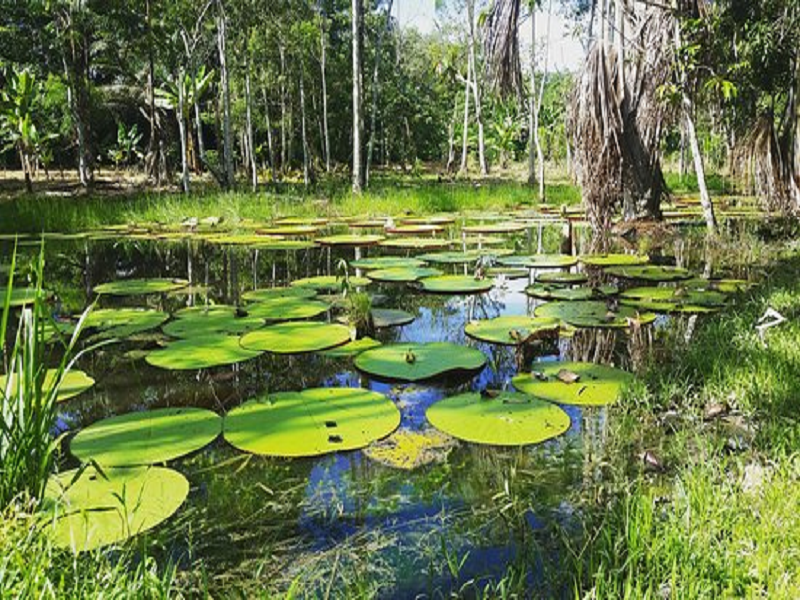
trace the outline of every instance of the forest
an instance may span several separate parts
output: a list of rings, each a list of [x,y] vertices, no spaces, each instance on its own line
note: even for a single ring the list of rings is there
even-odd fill
[[[800,398],[800,0],[153,0],[0,0],[0,596],[54,598],[332,597],[337,598],[797,598],[800,594]]]

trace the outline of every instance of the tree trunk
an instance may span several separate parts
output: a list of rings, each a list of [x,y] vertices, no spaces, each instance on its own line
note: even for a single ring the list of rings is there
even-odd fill
[[[286,123],[287,119],[286,96],[286,86],[285,84],[286,76],[285,49],[282,40],[279,46],[281,69],[280,85],[281,103],[281,155],[280,168],[281,172],[286,172],[287,154],[287,138]]]
[[[469,116],[470,85],[471,69],[470,60],[468,63],[467,76],[465,80],[464,97],[464,114],[462,134],[462,150],[459,174],[467,175],[468,169],[468,138]]]
[[[455,124],[458,114],[458,96],[456,93],[455,97],[453,114],[448,127],[448,156],[446,166],[446,172],[449,176],[453,172],[455,159]]]
[[[31,167],[29,157],[23,148],[20,147],[19,152],[21,164],[21,167],[23,171],[25,187],[27,193],[32,194],[33,192],[33,188],[31,176]]]
[[[363,149],[364,124],[363,111],[362,45],[362,30],[363,0],[352,0],[352,45],[353,91],[353,159],[352,188],[354,193],[358,194],[362,192],[365,182],[362,153]]]
[[[145,7],[146,11],[146,18],[147,34],[149,39],[148,48],[148,63],[147,84],[148,118],[150,126],[150,134],[147,152],[145,158],[145,170],[147,178],[154,181],[157,186],[161,184],[162,172],[161,167],[159,137],[160,132],[157,121],[154,88],[154,62],[152,37],[151,2],[147,0]]]
[[[179,68],[177,75],[178,105],[176,114],[179,130],[181,153],[181,164],[182,168],[181,177],[182,189],[185,194],[189,194],[189,186],[190,182],[189,167],[187,152],[188,149],[186,120],[184,112],[185,102],[185,85],[183,69]]]
[[[529,62],[531,74],[531,87],[529,101],[529,121],[528,160],[528,184],[533,187],[536,182],[536,161],[534,152],[536,144],[534,138],[538,129],[538,123],[536,105],[536,77],[535,73],[536,63],[536,52],[535,48],[536,40],[536,7],[533,3],[530,10],[531,30],[531,46],[529,58]]]
[[[328,111],[327,87],[326,70],[326,50],[325,35],[324,18],[322,13],[321,0],[318,5],[320,21],[320,45],[321,49],[320,56],[321,81],[322,89],[323,129],[325,167],[326,173],[330,173],[331,168],[330,145]]]
[[[271,122],[269,112],[269,106],[266,87],[266,85],[262,88],[265,116],[266,124],[269,159],[273,182],[277,180],[277,173],[276,158],[274,149]]]
[[[250,174],[252,191],[256,193],[258,184],[258,174],[255,156],[252,116],[252,109],[251,86],[250,62],[245,49],[245,91],[246,113],[246,124]]]
[[[478,148],[480,169],[483,176],[488,175],[488,166],[485,154],[485,147],[484,126],[482,118],[481,95],[479,83],[478,73],[475,49],[476,40],[475,37],[474,0],[467,0],[467,9],[469,21],[469,60],[472,66],[473,78],[472,86],[475,105],[475,115],[478,128]]]
[[[386,10],[386,21],[385,28],[380,30],[378,36],[375,49],[375,59],[373,72],[371,114],[370,135],[368,143],[365,176],[365,181],[368,186],[372,161],[374,145],[376,135],[375,131],[377,114],[380,59],[380,55],[384,33],[389,30],[393,0],[389,0]]]
[[[217,35],[220,69],[220,83],[222,88],[223,102],[223,156],[225,187],[229,189],[235,182],[233,160],[233,141],[231,119],[231,100],[229,76],[227,67],[226,32],[227,23],[222,0],[218,0],[219,11],[217,21],[218,28]]]
[[[549,42],[550,28],[552,13],[552,0],[549,1],[548,8],[544,63],[542,76],[536,109],[534,115],[535,119],[534,138],[537,154],[539,170],[539,199],[542,203],[546,200],[545,183],[545,172],[544,155],[539,134],[539,116],[542,105],[545,86],[548,74],[549,58]]]
[[[308,143],[306,123],[306,113],[305,96],[303,71],[301,67],[299,87],[300,93],[301,115],[301,127],[303,154],[303,177],[305,187],[309,186],[312,180],[312,172],[310,160],[310,148]]]
[[[708,232],[714,235],[717,231],[717,225],[715,217],[714,208],[706,184],[703,160],[695,128],[691,114],[691,108],[692,104],[688,94],[684,91],[682,100],[685,123],[693,158],[695,171],[699,188],[701,205]]]

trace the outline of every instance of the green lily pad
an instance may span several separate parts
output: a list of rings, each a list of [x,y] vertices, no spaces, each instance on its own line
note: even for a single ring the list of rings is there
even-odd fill
[[[279,251],[283,250],[290,251],[302,250],[315,247],[315,245],[312,241],[304,240],[291,240],[275,239],[275,241],[263,242],[253,246],[259,249],[270,251]]]
[[[122,296],[157,294],[171,292],[189,285],[188,281],[177,279],[167,279],[152,278],[148,279],[133,279],[110,282],[98,285],[94,289],[95,294],[100,294]]]
[[[409,225],[397,225],[386,230],[388,234],[399,235],[417,235],[429,233],[430,234],[434,234],[443,231],[444,227],[440,225],[432,224],[411,224]]]
[[[299,225],[314,226],[323,226],[328,223],[328,219],[323,217],[293,217],[284,217],[276,220],[274,224],[284,226],[295,226]]]
[[[266,243],[271,243],[282,238],[279,236],[268,236],[249,234],[216,234],[203,236],[202,239],[207,242],[223,245],[242,246],[254,246]]]
[[[151,352],[146,357],[146,362],[155,367],[170,370],[196,370],[239,363],[258,357],[262,352],[240,346],[240,337],[219,334],[200,337],[193,337],[172,342],[165,347]]]
[[[241,342],[242,347],[246,349],[265,351],[278,354],[292,354],[313,352],[330,349],[344,344],[350,341],[351,337],[349,328],[343,325],[303,321],[291,321],[269,326],[257,331],[249,333],[242,337]]]
[[[178,310],[172,315],[176,318],[189,318],[191,319],[201,317],[221,317],[226,316],[231,317],[235,317],[240,310],[235,306],[219,304],[199,304],[194,306],[185,307]]]
[[[587,254],[579,257],[579,260],[584,264],[597,267],[624,266],[642,265],[649,262],[649,257],[643,255],[621,254]]]
[[[480,234],[476,235],[462,237],[461,242],[467,245],[473,245],[488,246],[504,244],[507,240],[505,238],[493,236],[486,236]]]
[[[622,298],[621,303],[629,307],[635,308],[639,310],[665,314],[704,314],[718,311],[722,307],[716,306],[708,306],[678,302],[644,300],[628,299]]]
[[[322,355],[329,358],[351,358],[367,350],[381,346],[380,342],[369,337],[364,337],[335,348],[321,352]]]
[[[688,289],[682,286],[677,287],[638,287],[625,290],[620,296],[625,300],[630,300],[681,305],[690,305],[703,306],[711,308],[724,306],[728,297],[720,291]]]
[[[588,281],[588,277],[583,273],[576,273],[561,271],[552,271],[538,274],[536,278],[538,282],[549,284],[556,284],[569,285],[582,284]]]
[[[416,257],[428,263],[445,264],[457,264],[472,263],[476,261],[481,257],[482,251],[473,250],[464,252],[454,251],[422,254]]]
[[[386,256],[381,257],[368,258],[355,260],[350,263],[350,266],[355,268],[370,269],[410,268],[424,267],[424,261],[415,258]]]
[[[257,233],[265,235],[271,235],[291,237],[297,237],[312,236],[320,230],[320,226],[310,225],[286,225],[284,226],[270,227],[257,230]]]
[[[415,317],[414,315],[405,311],[396,309],[372,309],[371,312],[375,328],[385,328],[405,325],[414,321]]]
[[[455,222],[455,217],[451,215],[446,214],[444,215],[432,215],[417,217],[405,217],[399,220],[402,224],[415,225],[423,224],[442,225],[447,225]]]
[[[358,449],[388,435],[398,427],[400,420],[399,410],[390,400],[381,394],[360,388],[313,388],[298,392],[280,392],[249,401],[227,414],[224,425],[224,437],[231,445],[243,451],[261,455],[288,457],[315,456],[333,452]]]
[[[605,269],[606,274],[616,277],[630,279],[637,279],[663,282],[689,279],[693,276],[688,270],[676,267],[658,266],[649,265],[647,266],[630,266],[612,267]]]
[[[95,380],[82,371],[72,369],[63,374],[56,397],[56,402],[62,402],[72,398],[86,391],[95,385]],[[49,393],[55,384],[58,371],[55,369],[47,369],[42,385],[43,389],[43,393]],[[0,397],[4,394],[8,381],[7,375],[0,375]],[[16,374],[13,374],[10,381],[12,395],[16,386]]]
[[[160,327],[170,316],[166,313],[154,310],[131,308],[120,308],[118,309],[95,309],[89,313],[84,322],[85,327],[99,330],[99,337],[106,338],[126,338],[132,335]]]
[[[534,311],[535,316],[555,318],[575,327],[594,328],[624,328],[629,326],[632,321],[637,321],[641,324],[649,323],[655,320],[656,315],[651,313],[642,313],[630,307],[621,306],[615,311],[610,311],[606,303],[601,301],[557,301],[546,303],[537,307]]]
[[[523,223],[511,222],[501,222],[497,223],[492,223],[476,225],[464,226],[461,231],[465,233],[486,234],[493,234],[514,233],[523,231],[527,229],[529,226]]]
[[[465,332],[469,336],[479,340],[491,343],[507,345],[518,345],[534,339],[552,336],[557,337],[560,329],[560,320],[553,318],[521,316],[503,316],[492,319],[473,321],[466,325]]]
[[[442,271],[434,268],[416,267],[391,267],[393,268],[378,269],[367,272],[367,277],[372,280],[382,282],[400,282],[407,283],[417,281],[423,278],[442,275]]]
[[[269,300],[247,305],[245,309],[249,315],[272,321],[281,321],[312,318],[325,313],[331,308],[330,304],[312,299],[287,297]]]
[[[501,267],[491,267],[486,270],[486,276],[494,278],[503,277],[509,280],[529,278],[529,270],[525,268]]]
[[[501,446],[520,446],[540,443],[559,436],[568,430],[571,423],[569,415],[562,409],[554,404],[520,393],[502,392],[495,397],[484,397],[479,393],[466,393],[444,399],[435,403],[427,409],[426,416],[429,422],[438,429],[461,440],[474,443]]]
[[[592,287],[586,286],[569,288],[550,284],[537,284],[526,288],[526,294],[533,297],[548,300],[578,301],[585,300],[602,299],[616,295],[619,291],[618,287],[613,285],[605,285],[597,287]]]
[[[419,283],[424,291],[433,293],[446,294],[473,294],[486,292],[492,289],[494,283],[492,279],[477,279],[473,276],[449,275],[432,277],[422,279]]]
[[[242,294],[241,298],[246,301],[260,302],[261,301],[270,301],[279,298],[312,298],[316,296],[317,292],[313,289],[305,287],[291,286],[283,287],[265,288],[249,291]]]
[[[578,262],[576,257],[563,254],[536,254],[525,256],[511,256],[499,258],[497,263],[507,266],[533,268],[537,269],[546,268],[565,268],[573,266]]]
[[[57,546],[71,549],[77,553],[120,542],[153,528],[174,514],[180,507],[188,495],[189,483],[183,475],[174,470],[158,467],[147,467],[106,469],[102,475],[90,466],[79,475],[77,470],[67,471],[51,477],[45,490],[45,506],[54,516],[53,540]]]
[[[239,316],[233,306],[231,311],[224,311],[219,307],[215,307],[215,310],[204,312],[197,312],[190,315],[185,315],[163,326],[162,331],[169,336],[177,338],[186,338],[212,336],[221,334],[232,335],[240,335],[249,331],[262,327],[265,323],[264,319],[256,316]]]
[[[370,246],[378,243],[385,239],[384,236],[378,235],[343,235],[330,236],[316,239],[317,243],[324,246]]]
[[[746,291],[751,288],[754,284],[745,280],[737,279],[704,279],[698,278],[688,280],[682,283],[686,288],[699,291],[715,291],[725,294],[729,294]]]
[[[516,389],[549,401],[564,404],[591,406],[605,405],[613,403],[619,399],[623,387],[634,379],[633,375],[625,371],[593,363],[571,362],[539,362],[533,364],[533,372],[516,376],[511,381]],[[579,378],[572,383],[567,383],[557,376],[562,371],[568,375],[564,378],[569,380],[572,373]]]
[[[316,276],[314,277],[304,278],[293,281],[290,285],[294,287],[302,287],[314,290],[318,292],[337,292],[341,289],[343,281],[342,277],[332,276]],[[369,284],[370,280],[364,277],[360,277],[350,276],[349,281],[350,285],[354,287],[362,287]]]
[[[354,228],[369,229],[384,228],[387,222],[387,218],[376,218],[374,219],[361,219],[352,221],[348,221],[347,224],[350,228]]]
[[[395,237],[383,241],[379,244],[385,247],[403,249],[424,250],[444,248],[450,246],[452,241],[441,238],[428,238],[406,237]]]
[[[222,418],[212,411],[196,408],[164,408],[153,410],[129,413],[101,420],[80,431],[70,442],[70,452],[83,463],[93,460],[102,467],[133,466],[164,463],[199,450],[209,444],[222,432]]]
[[[355,358],[355,366],[361,371],[383,379],[403,381],[417,381],[429,379],[446,373],[462,371],[477,371],[485,365],[486,357],[476,349],[445,342],[421,344],[414,343],[386,345],[362,353]]]

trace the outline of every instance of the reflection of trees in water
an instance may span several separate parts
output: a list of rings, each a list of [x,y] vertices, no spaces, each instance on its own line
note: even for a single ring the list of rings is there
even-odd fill
[[[617,338],[617,330],[611,329],[578,329],[573,336],[570,344],[568,358],[573,361],[590,362],[602,364],[610,364],[614,361]]]

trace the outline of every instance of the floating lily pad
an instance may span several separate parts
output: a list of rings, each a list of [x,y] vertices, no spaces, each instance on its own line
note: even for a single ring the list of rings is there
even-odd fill
[[[328,223],[328,219],[323,217],[283,217],[275,221],[275,225],[286,226],[297,226],[301,225],[310,226],[323,226]]]
[[[449,275],[425,278],[419,282],[423,290],[427,292],[443,294],[473,294],[485,292],[491,290],[494,284],[493,279],[477,279],[473,276]]]
[[[491,267],[486,270],[486,276],[494,278],[504,278],[510,280],[528,278],[529,276],[529,270],[525,268],[501,267]]]
[[[348,226],[352,228],[360,228],[364,229],[377,228],[384,228],[387,222],[387,218],[377,218],[375,219],[363,219],[347,222]]]
[[[530,296],[542,299],[549,300],[579,301],[584,300],[602,299],[616,295],[619,291],[618,287],[613,285],[605,285],[597,287],[590,287],[588,286],[572,288],[549,284],[537,284],[532,286],[527,287],[525,291]]]
[[[310,241],[298,240],[286,240],[276,239],[276,241],[259,243],[255,247],[262,250],[273,251],[279,251],[283,250],[290,251],[294,251],[307,249],[315,247],[314,243]]]
[[[476,250],[471,250],[466,252],[446,252],[430,253],[419,255],[418,258],[428,263],[445,264],[457,264],[472,263],[478,260],[482,256],[482,251]]]
[[[212,411],[196,408],[164,408],[152,410],[129,413],[101,420],[80,431],[70,442],[70,452],[84,463],[91,460],[104,467],[149,465],[167,462],[198,450],[209,444],[222,432],[222,419]]]
[[[392,248],[424,250],[431,249],[444,248],[449,246],[453,243],[449,240],[438,238],[398,237],[385,240],[380,243],[381,246]]]
[[[465,328],[466,334],[476,339],[491,343],[507,345],[517,345],[538,339],[557,337],[560,329],[560,321],[554,318],[521,316],[502,316],[490,319],[474,321],[467,324]]]
[[[215,234],[213,235],[207,235],[201,238],[207,242],[224,245],[243,246],[254,246],[266,243],[271,243],[282,238],[279,236],[268,236],[249,234]]]
[[[538,274],[536,278],[539,282],[547,284],[557,284],[568,285],[581,284],[588,281],[588,277],[583,273],[576,273],[561,271],[552,271]]]
[[[626,306],[631,307],[643,311],[666,314],[704,314],[718,311],[722,307],[716,306],[708,306],[678,302],[626,299],[624,298],[620,301]]]
[[[196,370],[239,363],[258,357],[262,352],[249,348],[243,348],[240,344],[240,338],[236,336],[220,335],[210,335],[202,337],[193,337],[172,342],[165,347],[151,352],[146,356],[146,360],[150,365],[167,370]]]
[[[260,229],[256,232],[265,235],[273,235],[291,237],[311,236],[315,234],[319,231],[320,227],[312,225],[287,225],[283,226],[271,227]]]
[[[413,282],[428,277],[439,276],[443,272],[435,268],[415,267],[393,267],[389,268],[372,270],[367,273],[368,278],[375,281],[386,282]]]
[[[95,385],[95,380],[82,371],[71,369],[62,377],[56,397],[56,401],[61,402],[72,398],[86,391]],[[42,386],[43,388],[43,393],[49,393],[52,389],[56,382],[57,370],[50,369],[46,371]],[[8,379],[7,375],[0,375],[0,397],[2,396],[8,383]],[[12,375],[10,384],[12,395],[16,386],[16,374]]]
[[[385,239],[384,236],[378,235],[343,235],[330,236],[322,238],[318,238],[316,242],[321,245],[328,246],[369,246],[374,245]]]
[[[424,261],[415,258],[386,256],[355,260],[350,263],[350,266],[355,268],[370,269],[408,268],[415,268],[424,266]]]
[[[362,371],[382,379],[405,381],[418,381],[432,378],[446,373],[462,371],[476,371],[482,368],[486,361],[485,356],[476,349],[445,342],[435,342],[435,343],[421,344],[412,343],[387,345],[364,352],[355,358],[355,366]]]
[[[461,242],[467,245],[474,245],[487,246],[503,244],[507,241],[505,238],[493,236],[486,236],[478,234],[479,235],[467,236],[462,237]]]
[[[440,225],[430,224],[412,224],[410,225],[400,225],[386,229],[387,233],[395,235],[417,235],[429,233],[430,234],[434,234],[443,231],[444,227]]]
[[[407,217],[400,219],[400,223],[411,225],[425,224],[440,225],[447,225],[455,222],[455,216],[444,214],[446,215],[432,215],[417,217]]]
[[[272,321],[303,319],[316,317],[327,312],[331,307],[328,303],[311,299],[286,297],[288,298],[277,298],[248,305],[245,308],[249,315]]]
[[[91,466],[78,476],[78,470],[67,471],[51,477],[45,492],[45,507],[54,514],[54,542],[59,546],[81,552],[120,542],[150,529],[163,522],[177,511],[189,494],[189,484],[185,477],[176,471],[159,467],[147,467],[106,469],[102,475]]]
[[[612,267],[605,269],[606,274],[616,277],[630,279],[637,279],[663,282],[689,279],[693,276],[688,270],[676,267],[658,266],[649,265],[647,266],[630,266]]]
[[[265,322],[263,318],[251,315],[247,316],[237,314],[235,307],[229,307],[232,311],[223,311],[220,307],[216,307],[212,310],[185,314],[181,317],[163,326],[162,330],[165,334],[177,338],[188,338],[224,334],[230,335],[234,334],[239,335],[263,326]]]
[[[523,223],[511,222],[502,222],[498,223],[492,223],[476,225],[465,226],[462,228],[462,232],[480,234],[492,234],[513,233],[523,231],[527,229],[529,226]]]
[[[224,436],[229,443],[243,451],[261,455],[288,457],[315,456],[332,452],[358,449],[390,434],[400,423],[400,413],[394,404],[382,394],[359,388],[313,388],[298,392],[285,392],[272,394],[247,402],[227,414],[224,425]]]
[[[485,397],[478,393],[465,393],[438,401],[427,409],[426,416],[429,422],[438,429],[461,440],[481,444],[503,446],[517,446],[535,444],[557,437],[570,428],[570,418],[566,412],[554,404],[521,393],[501,392],[495,397]]]
[[[365,351],[382,345],[381,343],[369,337],[364,337],[335,348],[320,353],[327,358],[348,358],[353,357]]]
[[[533,364],[532,373],[518,375],[512,379],[514,387],[523,392],[553,402],[567,404],[593,406],[610,404],[617,401],[624,386],[634,379],[633,375],[625,371],[592,363],[570,362],[538,362]],[[573,379],[573,374],[579,378],[571,384],[563,381]],[[558,378],[561,372],[563,378]]]
[[[599,301],[559,301],[546,303],[537,307],[534,312],[535,316],[555,318],[575,327],[596,328],[626,328],[634,321],[643,324],[649,323],[655,320],[655,314],[646,312],[642,313],[630,307],[621,306],[615,311],[610,310],[605,302]]]
[[[294,287],[302,287],[314,290],[318,292],[336,292],[341,289],[343,282],[343,278],[335,276],[316,276],[314,277],[304,278],[293,281],[290,285]],[[350,285],[354,287],[362,287],[369,284],[370,280],[364,277],[360,277],[350,276],[349,281]]]
[[[643,265],[649,262],[649,257],[643,255],[623,254],[587,254],[579,257],[579,260],[584,264],[598,267],[621,266]]]
[[[374,443],[363,450],[364,454],[370,459],[379,463],[393,468],[405,470],[412,470],[425,465],[437,462],[443,462],[456,443],[453,438],[432,428],[429,428],[421,432],[406,430],[398,430],[383,440]]]
[[[100,294],[122,296],[157,294],[171,292],[189,285],[188,281],[177,279],[166,279],[153,278],[149,279],[133,279],[110,282],[98,285],[94,289],[95,293]]]
[[[681,286],[677,287],[640,287],[627,289],[620,295],[623,299],[649,302],[666,303],[681,305],[693,305],[709,307],[720,307],[725,304],[727,299],[725,294],[719,291],[690,289]]]
[[[312,298],[316,296],[316,290],[307,287],[293,286],[281,287],[265,288],[249,291],[242,294],[241,298],[246,301],[253,301],[257,302],[264,301],[270,301],[279,298]]]
[[[745,280],[737,279],[704,279],[698,278],[685,281],[681,284],[692,290],[702,291],[706,290],[711,291],[715,291],[726,294],[730,294],[745,291],[751,288],[754,284]]]
[[[396,309],[372,309],[371,312],[375,328],[385,328],[405,325],[414,321],[415,316],[408,312]]]
[[[351,340],[349,328],[344,325],[302,321],[295,322],[291,321],[269,326],[257,331],[245,335],[241,340],[242,347],[246,349],[259,350],[279,354],[292,354],[313,352],[330,349],[345,344]]]
[[[241,310],[235,306],[220,304],[198,304],[198,305],[181,308],[172,315],[177,318],[193,318],[209,316],[216,317],[226,316],[233,317]]]
[[[538,269],[545,268],[565,268],[573,266],[577,263],[577,258],[569,255],[561,254],[534,254],[536,255],[518,256],[511,256],[499,258],[498,263],[508,266],[519,267],[534,268]]]
[[[132,335],[160,327],[170,317],[166,313],[154,310],[131,308],[120,308],[118,309],[95,309],[89,313],[84,322],[85,327],[99,330],[99,336],[105,338],[126,338]]]

